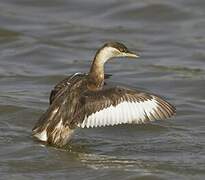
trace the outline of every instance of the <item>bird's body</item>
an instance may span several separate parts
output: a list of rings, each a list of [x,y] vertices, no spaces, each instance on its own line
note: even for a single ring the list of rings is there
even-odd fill
[[[169,103],[158,96],[140,91],[122,87],[110,87],[105,84],[105,79],[110,76],[104,74],[104,63],[109,59],[113,57],[125,56],[128,57],[136,57],[138,56],[128,51],[124,45],[119,43],[107,43],[97,52],[92,64],[89,74],[78,73],[71,75],[56,85],[51,92],[50,99],[50,105],[48,109],[41,117],[33,129],[33,135],[38,139],[47,143],[60,147],[66,144],[77,127],[83,128],[98,127],[128,123],[144,123],[159,119],[165,119],[171,117],[175,112],[175,108]]]

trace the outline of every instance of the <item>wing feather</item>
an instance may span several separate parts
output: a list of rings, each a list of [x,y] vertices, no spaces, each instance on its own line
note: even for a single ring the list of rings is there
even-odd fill
[[[156,120],[161,120],[166,119],[170,117],[175,114],[175,107],[160,97],[158,96],[143,92],[117,87],[114,88],[106,89],[95,92],[88,92],[84,94],[85,102],[84,106],[82,107],[83,111],[81,119],[77,123],[78,126],[83,128],[85,127],[89,128],[90,127],[102,127],[106,126],[113,125],[128,123],[138,123],[136,124],[144,123]]]
[[[71,75],[67,77],[58,83],[53,89],[50,94],[49,101],[51,105],[52,103],[61,92],[62,91],[66,88],[65,87],[69,86],[73,84],[81,78],[85,77],[86,76],[88,75],[84,73],[77,72],[77,73]],[[105,74],[105,79],[109,79],[112,75],[110,74]]]

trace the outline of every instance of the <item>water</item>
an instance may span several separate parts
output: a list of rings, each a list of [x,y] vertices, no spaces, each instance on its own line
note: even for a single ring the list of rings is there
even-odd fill
[[[148,179],[205,179],[205,82],[205,4],[204,0],[176,0],[168,1],[157,0],[153,1],[149,0],[134,1],[108,0],[98,2],[93,0],[79,0],[75,1],[61,0],[1,0],[0,5],[0,117],[0,179],[83,179],[88,180],[99,179],[117,179],[121,180]],[[50,91],[55,84],[69,74],[79,71],[84,72],[88,71],[91,60],[97,48],[109,40],[116,40],[124,43],[134,51],[140,52],[141,56],[139,60],[133,61],[126,59],[115,59],[106,65],[106,72],[114,74],[110,82],[123,84],[153,92],[165,97],[177,107],[177,116],[167,121],[163,121],[145,125],[130,125],[102,128],[78,130],[69,146],[63,150],[44,146],[33,140],[31,136],[31,129],[37,120],[48,106],[48,98]]]

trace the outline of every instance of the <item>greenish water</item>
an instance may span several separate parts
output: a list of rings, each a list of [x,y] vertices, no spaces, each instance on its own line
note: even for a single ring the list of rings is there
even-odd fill
[[[65,0],[1,0],[0,5],[0,158],[0,179],[81,179],[85,180],[102,179],[116,179],[120,180],[149,179],[205,179],[205,43],[205,2],[201,0],[196,1],[190,0],[156,1],[144,0],[137,1],[131,0],[127,1],[115,0],[109,1],[79,0],[75,1]],[[111,82],[123,84],[153,92],[165,97],[177,107],[177,116],[167,121],[160,121],[146,125],[130,125],[91,129],[78,130],[70,144],[64,149],[58,149],[44,146],[33,140],[31,136],[31,129],[37,120],[48,106],[48,99],[50,91],[55,84],[68,75],[75,72],[87,72],[95,52],[104,42],[113,40],[123,42],[134,51],[140,52],[141,58],[135,62],[127,59],[115,59],[106,65],[106,72],[113,74]]]

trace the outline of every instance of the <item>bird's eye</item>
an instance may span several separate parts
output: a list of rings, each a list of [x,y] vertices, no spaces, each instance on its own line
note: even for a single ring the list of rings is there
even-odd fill
[[[120,50],[119,48],[120,52],[127,52],[128,50],[124,48],[120,48]]]
[[[129,50],[124,48],[122,51],[123,52],[127,53],[128,51]]]

